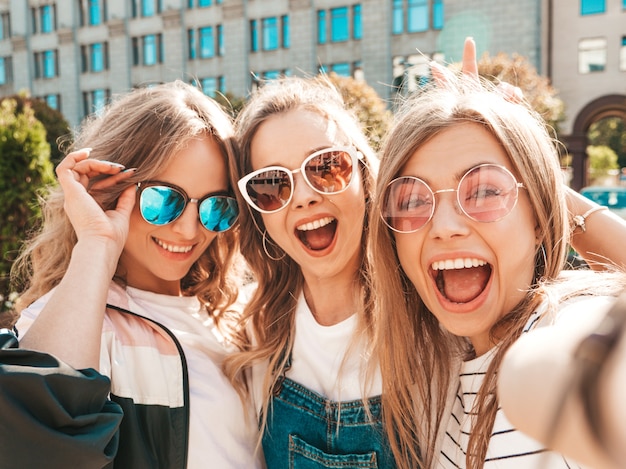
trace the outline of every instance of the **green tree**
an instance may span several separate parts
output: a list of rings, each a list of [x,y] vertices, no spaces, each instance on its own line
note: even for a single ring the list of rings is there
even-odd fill
[[[31,98],[25,91],[19,94],[0,98],[0,102],[9,99],[15,101],[17,106],[16,113],[20,114],[26,105],[32,108],[36,119],[42,123],[46,131],[46,139],[50,147],[50,159],[55,166],[60,162],[64,155],[64,153],[57,143],[60,137],[68,137],[71,141],[71,130],[69,125],[62,113],[50,107],[43,99],[35,98]]]
[[[0,219],[2,223],[0,227],[0,286],[0,312],[10,306],[7,302],[10,296],[9,287],[9,275],[12,262],[24,238],[37,222],[40,216],[40,211],[36,199],[42,189],[55,181],[50,156],[50,147],[46,139],[46,132],[43,124],[36,119],[34,111],[28,102],[24,104],[19,112],[16,100],[5,99],[0,102]]]
[[[216,94],[215,100],[223,106],[226,111],[230,113],[233,118],[236,118],[238,114],[241,110],[245,104],[246,100],[245,98],[237,96],[227,91],[224,95],[220,93]]]
[[[593,146],[606,146],[611,148],[617,155],[617,160],[619,167],[626,167],[626,122],[622,119],[618,117],[608,117],[593,123],[590,127],[588,133],[589,144]]]
[[[364,81],[355,79],[351,77],[344,77],[332,72],[328,75],[329,80],[335,85],[340,92],[343,98],[347,108],[352,110],[361,123],[364,130],[373,149],[379,151],[384,136],[389,128],[391,122],[392,116],[391,112],[386,107],[385,103],[371,86]]]
[[[614,169],[619,169],[617,154],[609,147],[604,145],[596,146],[591,145],[586,148],[589,159],[589,169],[598,172],[605,172]]]

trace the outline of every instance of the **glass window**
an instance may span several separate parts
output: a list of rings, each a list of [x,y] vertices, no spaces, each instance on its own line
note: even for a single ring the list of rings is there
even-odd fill
[[[43,52],[43,78],[50,78],[56,76],[56,51],[52,50],[48,50]]]
[[[5,58],[4,57],[0,57],[0,85],[3,85],[8,83],[7,74],[7,62]]]
[[[266,80],[274,80],[280,78],[281,74],[280,71],[276,70],[268,70],[270,71],[265,71],[263,74],[263,78]]]
[[[250,20],[250,42],[251,40],[250,47],[252,52],[255,52],[259,50],[258,47],[258,24],[257,20]]]
[[[214,77],[208,77],[210,78],[205,78],[201,80],[201,86],[203,91],[205,95],[215,98],[217,94],[218,88],[218,79]]]
[[[102,23],[102,18],[100,4],[100,0],[89,0],[89,25],[98,25]]]
[[[607,58],[607,41],[603,38],[594,38],[592,39],[584,39],[579,42],[579,73],[586,74],[592,72],[600,72],[605,70]]]
[[[104,70],[105,66],[104,52],[104,48],[102,43],[96,43],[91,46],[91,56],[92,72],[100,72]]]
[[[155,12],[154,4],[154,0],[141,0],[141,12],[142,16],[147,17],[154,16]]]
[[[60,96],[56,94],[49,94],[44,97],[44,99],[46,103],[49,107],[58,111],[60,111]]]
[[[52,5],[48,5],[41,7],[41,29],[42,33],[51,33],[54,29],[54,17],[53,13],[54,13]]]
[[[215,56],[215,46],[213,32],[213,27],[204,27],[199,29],[199,54],[201,58],[209,58]]]
[[[265,18],[262,20],[263,38],[263,50],[274,50],[278,49],[278,22],[276,17],[271,17],[269,18]]]
[[[282,47],[288,49],[290,46],[290,31],[289,16],[285,15],[281,17],[282,29]]]
[[[350,77],[351,75],[351,68],[349,63],[336,63],[331,66],[331,71],[336,73],[337,75],[346,77]]]
[[[348,7],[341,7],[339,8],[334,8],[330,10],[331,24],[331,42],[341,42],[349,40]]]
[[[225,54],[224,37],[223,26],[218,24],[217,29],[217,52],[219,56],[223,56]]]
[[[10,37],[10,21],[9,12],[3,12],[1,13],[0,14],[0,39],[5,39]]]
[[[392,23],[392,34],[401,34],[404,30],[404,19],[403,4],[403,0],[393,0]]]
[[[443,29],[444,23],[444,5],[443,0],[433,0],[433,29],[438,30]]]
[[[362,39],[362,21],[361,6],[362,5],[358,4],[353,6],[353,39]]]
[[[198,0],[198,7],[207,7],[211,6],[211,0]]]
[[[621,37],[620,59],[620,70],[622,71],[626,71],[626,36]]]
[[[581,15],[588,15],[593,14],[604,13],[606,10],[605,0],[581,0]]]
[[[196,57],[196,47],[195,36],[195,32],[193,29],[189,29],[188,32],[188,39],[189,55],[189,59],[194,60]]]
[[[408,3],[408,27],[407,25],[408,32],[420,32],[427,31],[429,26],[429,11],[428,0],[409,0]]]
[[[317,20],[318,26],[318,44],[327,44],[327,33],[326,14],[326,10],[319,10],[318,13],[318,22]]]
[[[148,35],[144,37],[143,44],[143,56],[144,54],[143,61],[144,65],[155,65],[157,62],[157,44],[155,35]]]
[[[93,105],[94,112],[99,113],[102,111],[106,104],[107,95],[107,91],[103,89],[98,89],[93,91],[93,101],[92,105]]]

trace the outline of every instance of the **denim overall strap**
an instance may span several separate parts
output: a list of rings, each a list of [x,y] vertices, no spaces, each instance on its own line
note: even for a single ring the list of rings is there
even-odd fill
[[[268,469],[288,469],[357,468],[368,469],[396,467],[382,428],[380,396],[368,398],[370,416],[362,400],[338,402],[330,400],[282,375],[278,381],[270,402],[266,427],[263,433],[262,443],[266,462]]]

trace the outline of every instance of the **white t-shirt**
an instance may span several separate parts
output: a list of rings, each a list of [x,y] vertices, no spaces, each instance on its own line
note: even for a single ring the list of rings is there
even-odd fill
[[[190,469],[212,467],[239,469],[263,467],[254,453],[257,437],[256,423],[252,412],[248,412],[249,419],[245,421],[242,404],[236,392],[221,371],[221,364],[228,351],[218,338],[211,319],[196,297],[181,297],[162,295],[127,287],[125,291],[129,310],[162,324],[174,334],[182,346],[188,366],[190,411],[188,465]],[[21,335],[25,332],[49,298],[48,294],[23,311],[17,327]],[[110,358],[104,346],[101,355],[100,372],[110,377]],[[113,285],[109,296],[118,297],[124,294],[118,286]],[[172,376],[173,381],[179,380],[179,376]],[[103,337],[103,345],[109,340]],[[121,303],[113,301],[117,306]]]

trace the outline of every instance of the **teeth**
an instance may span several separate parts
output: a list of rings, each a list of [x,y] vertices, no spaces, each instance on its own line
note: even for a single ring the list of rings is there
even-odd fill
[[[467,268],[477,267],[481,266],[486,265],[486,261],[475,258],[459,258],[455,259],[450,259],[439,261],[434,261],[431,267],[434,270],[449,270]]]
[[[296,228],[301,231],[308,231],[317,229],[330,223],[334,221],[334,217],[327,217],[317,220],[297,226]]]
[[[194,247],[192,246],[183,246],[173,245],[167,244],[160,240],[156,238],[154,238],[158,245],[162,247],[164,249],[170,252],[175,253],[186,253],[190,251]]]

